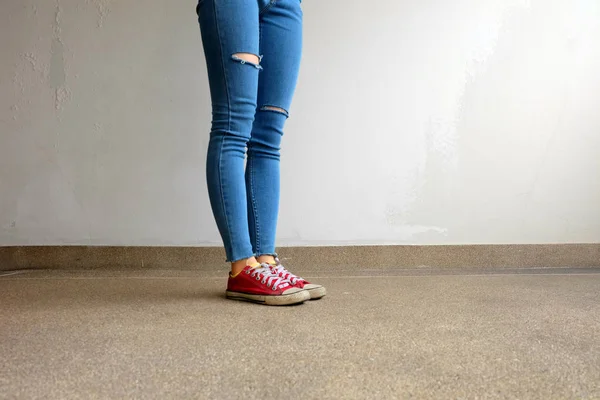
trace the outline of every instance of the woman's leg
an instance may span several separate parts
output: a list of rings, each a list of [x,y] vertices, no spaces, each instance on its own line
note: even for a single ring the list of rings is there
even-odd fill
[[[310,299],[319,299],[326,295],[326,289],[321,285],[311,283],[293,274],[284,267],[275,256],[275,241],[279,201],[280,179],[280,145],[285,124],[297,81],[302,49],[302,11],[300,7],[300,0],[279,0],[270,2],[270,7],[264,8],[260,20],[260,49],[263,56],[262,65],[264,69],[259,77],[258,106],[253,126],[251,139],[248,144],[248,161],[246,171],[246,182],[248,197],[248,209],[250,233],[254,252],[258,255],[259,261],[270,265],[271,270],[280,277],[289,281],[295,287],[304,289],[309,295]]]
[[[247,144],[250,138],[257,102],[259,71],[259,6],[256,0],[200,0],[197,8],[207,66],[211,94],[213,119],[207,158],[207,181],[212,210],[225,246],[228,261],[235,262],[242,267],[255,255],[248,231],[247,201],[244,174],[244,162]]]
[[[197,7],[208,71],[213,113],[213,119],[207,159],[207,179],[212,209],[225,246],[228,260],[232,262],[232,272],[229,276],[226,293],[227,298],[276,305],[299,304],[310,298],[309,291],[295,285],[275,272],[271,266],[257,264],[249,232],[247,198],[244,167],[246,148],[249,144],[257,103],[260,64],[259,47],[259,12],[265,4],[272,4],[276,0],[200,0]]]
[[[249,230],[254,253],[261,256],[258,261],[274,263],[275,241],[279,204],[280,178],[280,146],[284,125],[288,115],[298,76],[302,47],[302,13],[299,0],[279,0],[270,2],[260,10],[260,52],[263,57],[261,64],[263,68],[259,77],[257,107],[250,140],[248,144],[248,157],[246,171],[246,188],[248,199],[248,212]]]

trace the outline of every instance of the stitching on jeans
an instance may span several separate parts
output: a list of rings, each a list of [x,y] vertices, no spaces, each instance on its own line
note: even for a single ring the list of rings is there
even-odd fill
[[[250,195],[252,206],[254,220],[255,242],[255,250],[258,255],[260,246],[260,228],[258,220],[257,210],[255,197],[254,170],[253,165],[254,161],[254,157],[250,155],[249,159],[250,167]]]
[[[227,72],[225,66],[225,62],[223,58],[221,32],[218,21],[216,4],[213,4],[213,15],[217,32],[219,59],[220,57],[224,79],[226,96],[228,104],[228,131],[231,131],[231,103],[227,79]],[[218,157],[218,170],[219,192],[222,208],[227,230],[229,253],[233,253],[231,230],[225,206],[225,201],[223,193],[222,170],[222,155],[223,145],[225,138],[225,134],[223,134],[219,148]]]
[[[254,179],[254,167],[253,169],[254,157],[250,155],[248,159],[250,166],[250,198],[252,205],[253,214],[254,220],[254,230],[255,236],[254,249],[258,254],[260,250],[261,245],[260,236],[260,228],[258,220],[256,202],[254,192],[255,194],[254,186],[255,188]],[[259,24],[259,43],[263,43],[263,30],[261,24]],[[269,4],[262,9],[265,10],[276,1],[275,0],[271,0]],[[258,97],[257,99],[257,105],[258,103]],[[251,146],[251,143],[248,144]]]
[[[217,10],[216,6],[213,6],[213,13],[215,20],[215,24],[217,32],[218,46],[219,56],[224,77],[225,85],[226,96],[228,104],[228,131],[231,130],[231,102],[228,85],[227,78],[227,71],[225,67],[225,61],[223,58],[221,31],[219,26],[217,14]]]
[[[271,0],[270,2],[259,11],[259,15],[260,15],[264,13],[267,11],[275,4],[277,0]]]
[[[218,158],[218,170],[219,192],[219,196],[221,200],[222,211],[225,218],[225,223],[226,221],[228,243],[224,243],[226,248],[227,252],[231,254],[233,253],[233,249],[231,243],[232,242],[230,230],[228,216],[227,218],[227,213],[225,207],[225,201],[223,192],[222,177],[222,153],[223,143],[226,135],[222,135],[219,147]],[[233,256],[230,258],[234,258]]]

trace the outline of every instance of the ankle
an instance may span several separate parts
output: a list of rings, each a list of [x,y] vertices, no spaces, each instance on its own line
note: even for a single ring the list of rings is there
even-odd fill
[[[246,266],[253,266],[259,263],[255,257],[251,257],[249,258],[236,261],[231,264],[231,274],[234,276],[238,275],[239,273],[243,271]]]
[[[269,264],[273,265],[276,264],[276,260],[274,256],[270,255],[262,255],[258,257],[258,262],[261,263]]]

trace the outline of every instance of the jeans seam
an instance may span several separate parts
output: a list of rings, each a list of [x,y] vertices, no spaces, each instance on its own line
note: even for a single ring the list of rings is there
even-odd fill
[[[228,104],[227,114],[228,112],[228,131],[231,131],[231,102],[227,80],[227,72],[224,62],[221,35],[221,31],[218,20],[217,13],[217,9],[216,5],[213,5],[213,15],[217,32],[218,44],[218,48],[225,85],[226,96]],[[230,226],[225,205],[225,201],[223,192],[222,171],[222,154],[224,145],[225,133],[221,138],[221,142],[219,147],[218,158],[219,189],[223,213],[227,230],[229,252],[233,253],[233,246]]]
[[[218,170],[219,192],[219,196],[221,200],[221,205],[223,210],[223,214],[225,219],[225,223],[227,228],[227,237],[229,243],[225,244],[230,254],[233,250],[231,234],[231,231],[227,214],[225,206],[225,202],[223,189],[222,176],[222,150],[224,142],[225,136],[223,135],[219,146],[218,159]]]
[[[259,15],[261,15],[263,14],[271,8],[277,1],[278,0],[271,0],[270,2],[259,11]]]
[[[231,101],[230,97],[228,84],[227,79],[227,70],[225,67],[225,62],[223,58],[222,44],[221,35],[221,31],[218,20],[217,13],[217,7],[213,5],[213,9],[217,34],[219,54],[222,68],[225,86],[226,96],[228,104],[228,110],[227,108],[228,116],[228,131],[231,130]]]
[[[253,166],[254,160],[254,156],[250,154],[248,160],[250,168],[249,172],[250,178],[250,198],[254,221],[254,231],[255,237],[254,250],[258,253],[260,250],[261,245],[260,236],[260,228],[258,220],[256,203],[255,198],[255,193],[254,186],[255,188],[254,177],[254,170]],[[263,43],[263,30],[261,24],[259,24],[259,43]],[[267,6],[263,7],[263,11],[259,12],[262,14],[262,12],[267,10],[277,0],[271,0]]]
[[[254,161],[254,157],[250,155],[249,159],[250,167],[250,199],[252,204],[252,208],[254,221],[255,245],[255,250],[258,254],[260,250],[260,228],[258,220],[256,202],[255,197],[254,170],[253,165]]]

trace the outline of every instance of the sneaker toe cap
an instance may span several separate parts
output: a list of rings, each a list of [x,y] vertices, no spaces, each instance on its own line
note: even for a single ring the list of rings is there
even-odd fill
[[[292,287],[292,288],[287,289],[282,292],[283,295],[290,295],[301,292],[305,289],[298,288],[296,287]]]
[[[306,283],[304,286],[304,289],[309,290],[321,288],[323,287],[322,285],[310,283]]]
[[[304,289],[309,292],[311,299],[318,299],[326,295],[326,290],[324,286],[316,284],[308,283],[304,285]]]

